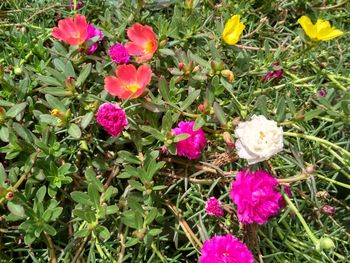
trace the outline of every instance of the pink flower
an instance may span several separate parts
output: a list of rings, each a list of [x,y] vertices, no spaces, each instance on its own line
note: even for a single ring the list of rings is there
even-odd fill
[[[277,70],[275,70],[268,73],[261,79],[264,81],[268,81],[266,80],[272,79],[276,81],[278,81],[282,78],[283,72],[283,70],[279,69]],[[279,65],[280,64],[277,63],[273,64],[273,67],[278,67]]]
[[[116,72],[116,76],[107,76],[104,81],[105,83],[104,87],[106,91],[108,91],[111,95],[116,96],[122,99],[129,99],[129,98],[133,99],[139,97],[143,92],[145,88],[151,80],[152,71],[149,65],[145,64],[141,65],[137,70],[134,65],[129,64],[127,65],[121,65],[117,67]]]
[[[87,42],[91,39],[97,36],[99,36],[98,42],[102,40],[104,36],[102,32],[98,29],[93,26],[94,25],[89,24],[87,30],[87,38],[85,42]],[[92,44],[86,53],[88,55],[89,55],[93,54],[96,50],[98,46],[98,45],[96,42]]]
[[[193,127],[195,122],[193,121],[189,122],[181,121],[178,125],[178,127],[171,130],[176,135],[184,134],[188,134],[190,136],[185,139],[177,142],[176,144],[177,154],[180,156],[184,156],[188,158],[189,159],[196,159],[200,157],[201,155],[201,151],[205,148],[206,144],[206,138],[204,133],[202,129],[201,128],[195,131],[194,132]]]
[[[58,23],[58,27],[54,27],[52,31],[52,36],[71,45],[76,46],[78,46],[82,44],[86,41],[88,32],[88,24],[84,15],[75,14],[73,21],[69,16],[65,19],[60,20]]]
[[[319,96],[321,97],[325,97],[327,94],[328,93],[324,90],[322,88],[318,93]]]
[[[234,182],[232,184],[232,188],[229,195],[237,207],[237,215],[239,220],[244,224],[253,224],[251,223],[263,224],[267,222],[270,217],[278,214],[282,204],[281,200],[282,196],[278,189],[279,185],[276,179],[271,175],[265,171],[259,170],[255,172],[249,171],[245,170],[238,172]]]
[[[152,27],[140,24],[141,23],[136,23],[129,28],[128,27],[127,34],[128,37],[131,42],[126,43],[125,46],[129,54],[133,56],[139,56],[136,60],[139,64],[140,63],[150,60],[152,58],[158,47],[158,42],[155,34],[153,31]]]
[[[124,64],[128,63],[130,59],[129,56],[128,52],[124,46],[122,44],[116,43],[115,45],[111,46],[109,50],[109,54],[111,58],[115,63],[120,64]]]
[[[336,208],[333,206],[328,205],[324,205],[324,206],[320,208],[320,211],[325,214],[329,215],[333,215],[335,212]]]
[[[225,235],[227,236],[215,236],[210,239],[205,241],[201,249],[201,255],[199,259],[200,263],[254,263],[254,257],[250,250],[241,242],[235,237],[230,234]]]
[[[128,121],[125,112],[118,106],[111,103],[103,103],[99,108],[97,114],[97,121],[110,135],[114,136],[118,136],[122,131],[125,126],[128,125]]]
[[[221,207],[221,202],[217,199],[214,197],[210,197],[207,201],[205,205],[206,212],[208,215],[215,216],[224,216],[224,212],[222,208]]]

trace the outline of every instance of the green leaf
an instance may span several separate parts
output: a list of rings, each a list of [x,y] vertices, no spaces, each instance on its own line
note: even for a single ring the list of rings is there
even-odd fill
[[[17,135],[18,135],[22,138],[29,144],[33,143],[33,138],[31,134],[28,130],[18,123],[13,123],[13,128]]]
[[[259,96],[256,102],[256,106],[259,111],[260,111],[262,115],[267,116],[268,116],[267,105],[267,97],[264,95],[260,96]]]
[[[314,118],[318,116],[325,111],[322,109],[317,109],[309,111],[304,114],[304,121],[307,121],[305,122],[309,121]]]
[[[24,209],[22,205],[16,204],[11,201],[10,200],[7,204],[7,206],[10,212],[15,215],[22,218],[23,217],[25,217],[25,213]]]
[[[40,187],[36,193],[36,196],[37,202],[42,203],[46,194],[46,186],[44,185]]]
[[[106,227],[102,226],[98,226],[98,228],[96,229],[98,233],[99,237],[105,240],[106,240],[110,238],[110,233],[108,229]]]
[[[69,135],[76,139],[79,139],[81,137],[81,133],[82,134],[80,129],[78,125],[74,123],[73,123],[69,125],[68,132]]]
[[[134,180],[128,180],[129,185],[130,185],[137,190],[141,191],[141,192],[145,190],[145,188],[141,183]]]
[[[132,238],[128,240],[125,244],[125,246],[126,248],[131,247],[139,243],[139,239],[137,238]]]
[[[94,113],[92,112],[87,112],[89,113],[85,114],[81,121],[80,125],[82,129],[85,129],[91,122],[94,116]]]
[[[166,80],[162,75],[159,79],[158,84],[158,86],[160,93],[165,101],[170,101],[169,89],[168,84]]]
[[[79,191],[75,191],[70,194],[73,200],[78,203],[83,205],[92,206],[93,204],[91,200],[90,202],[89,195],[86,193],[84,193]]]
[[[145,219],[145,223],[148,225],[152,223],[155,218],[157,217],[158,213],[158,212],[157,208],[152,208],[148,213]]]
[[[190,136],[190,134],[184,133],[182,134],[180,134],[175,137],[174,140],[175,143],[186,139]]]
[[[99,192],[103,192],[104,191],[104,187],[100,180],[96,177],[96,173],[94,172],[92,168],[88,168],[85,173],[85,176],[87,180],[89,183],[93,183],[97,188]]]
[[[40,80],[46,84],[55,86],[59,87],[63,87],[63,83],[60,82],[60,81],[53,77],[48,76],[44,76],[38,75],[39,80]]]
[[[164,135],[156,129],[149,126],[140,126],[141,129],[146,132],[150,134],[155,138],[161,141],[165,141],[166,139]]]
[[[6,186],[5,184],[6,176],[6,172],[2,163],[0,163],[0,187],[4,187]]]
[[[141,161],[133,154],[127,151],[122,150],[124,151],[118,151],[118,156],[124,160],[124,161],[129,162],[131,163],[140,165],[141,163]]]
[[[196,131],[200,128],[205,124],[205,120],[200,116],[198,117],[197,117],[194,125],[193,130]]]
[[[89,198],[92,202],[94,206],[96,209],[100,207],[100,195],[98,190],[96,186],[92,183],[91,182],[88,186],[88,192]]]
[[[150,229],[152,230],[148,231],[148,235],[149,234],[153,236],[156,236],[160,234],[162,231],[161,229]]]
[[[22,102],[24,103],[17,104],[10,108],[6,113],[6,117],[10,118],[14,118],[15,117],[22,112],[23,112],[27,105],[27,103],[26,102]]]
[[[174,56],[176,55],[174,51],[170,49],[168,49],[162,48],[164,49],[159,49],[159,52],[163,55],[170,56]]]
[[[173,122],[172,124],[172,115],[170,111],[167,111],[163,117],[162,120],[162,131],[167,132],[169,132],[171,130]]]
[[[52,109],[58,109],[62,112],[66,112],[67,110],[65,106],[62,102],[62,101],[53,96],[49,94],[46,94],[45,96],[46,100],[51,108]]]
[[[284,121],[286,113],[286,106],[285,99],[284,97],[280,97],[280,98],[277,104],[276,111],[277,109],[277,114],[276,118],[277,122],[281,122]]]
[[[65,65],[65,69],[64,74],[65,72],[66,77],[73,77],[75,78],[76,76],[74,68],[71,62],[69,61],[67,61]]]
[[[181,106],[181,111],[183,111],[187,109],[197,98],[200,95],[201,91],[202,90],[194,90],[193,92],[189,94],[189,95],[185,100]]]
[[[76,82],[77,87],[78,86],[81,86],[85,81],[89,75],[91,71],[92,67],[91,63],[90,63],[86,65],[85,65],[78,78]]]
[[[219,121],[222,125],[226,125],[227,124],[227,120],[226,119],[225,114],[220,105],[216,102],[214,102],[213,107],[215,115],[218,119]]]

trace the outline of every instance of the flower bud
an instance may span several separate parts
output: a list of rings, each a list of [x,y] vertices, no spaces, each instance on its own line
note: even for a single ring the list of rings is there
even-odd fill
[[[75,91],[75,78],[71,76],[69,77],[64,81],[65,85],[66,88],[70,91],[74,93]]]
[[[161,41],[159,45],[160,48],[165,47],[168,42],[167,39],[165,39]]]
[[[6,115],[5,109],[1,107],[0,108],[0,124],[4,122]]]
[[[322,249],[329,250],[335,248],[335,245],[331,238],[325,237],[324,237],[319,240],[319,247]]]
[[[181,72],[182,71],[184,67],[184,63],[183,62],[179,62],[178,64],[178,68]]]
[[[14,198],[14,193],[11,191],[6,194],[6,198],[9,202],[10,201]]]
[[[320,208],[320,211],[325,214],[329,215],[333,215],[335,212],[336,208],[333,206],[328,205],[324,205],[324,206]]]
[[[305,173],[310,175],[314,173],[315,169],[314,165],[309,165],[311,166],[307,166],[304,170]]]
[[[17,75],[21,75],[22,74],[22,70],[21,67],[17,66],[14,68],[14,74]]]
[[[204,104],[200,104],[199,106],[198,104],[198,111],[202,113],[206,112],[205,111],[205,105]]]
[[[235,144],[231,137],[230,133],[226,132],[224,132],[223,135],[222,134],[224,140],[227,145],[231,147],[235,147]]]
[[[225,69],[226,70],[222,70],[221,73],[222,76],[228,79],[228,80],[231,84],[234,80],[234,74],[231,70]]]

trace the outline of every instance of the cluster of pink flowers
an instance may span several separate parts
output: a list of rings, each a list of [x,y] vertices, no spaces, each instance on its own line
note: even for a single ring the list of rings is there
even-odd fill
[[[205,205],[205,209],[207,214],[209,215],[216,216],[224,216],[224,212],[221,206],[222,206],[221,202],[217,199],[214,197],[210,197],[207,201]]]
[[[110,135],[114,136],[118,136],[122,131],[124,127],[128,125],[128,121],[125,112],[118,106],[111,103],[103,103],[99,108],[97,114],[97,121]]]
[[[181,121],[178,125],[178,127],[171,130],[176,135],[184,134],[188,134],[189,136],[185,139],[178,141],[176,144],[177,153],[178,155],[187,157],[189,159],[196,159],[200,157],[201,155],[201,151],[205,148],[206,144],[206,138],[204,133],[202,129],[200,128],[197,130],[193,130],[195,122],[193,121],[189,122]]]
[[[253,263],[254,259],[253,255],[245,245],[235,237],[230,234],[225,235],[227,236],[215,236],[210,239],[205,241],[202,247],[201,251],[201,255],[199,259],[200,263],[220,263],[218,262],[227,263]]]
[[[230,196],[237,208],[237,216],[240,221],[245,224],[253,224],[251,223],[263,224],[267,222],[270,217],[277,215],[281,207],[281,201],[282,197],[281,193],[277,190],[279,185],[276,179],[271,175],[265,171],[261,170],[253,172],[251,171],[244,170],[237,173],[235,180],[232,184],[232,188],[230,192]]]
[[[263,76],[262,80],[265,81],[272,79],[277,82],[278,81],[282,78],[283,74],[283,70],[281,69],[277,69],[279,70],[274,70],[268,73],[264,76]],[[274,62],[273,67],[279,67],[279,64]]]

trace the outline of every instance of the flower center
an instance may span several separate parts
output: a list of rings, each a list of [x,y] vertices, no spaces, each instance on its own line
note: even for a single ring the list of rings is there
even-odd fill
[[[259,136],[260,140],[263,140],[265,138],[265,134],[261,131],[259,131]]]
[[[134,84],[130,84],[126,86],[126,90],[127,89],[132,92],[135,93],[140,87],[140,85],[136,83],[132,83]]]
[[[148,42],[144,45],[144,49],[145,53],[151,53],[153,49],[153,44],[152,40],[151,40],[147,41]]]

